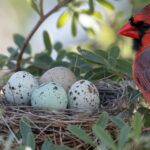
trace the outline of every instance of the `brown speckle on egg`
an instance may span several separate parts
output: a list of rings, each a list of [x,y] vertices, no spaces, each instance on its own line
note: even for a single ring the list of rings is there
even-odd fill
[[[82,80],[81,79],[80,84],[82,84],[86,81]]]
[[[23,79],[24,78],[27,76],[23,75]]]
[[[90,85],[88,85],[88,89],[89,93],[92,93],[92,89]]]
[[[2,90],[5,95],[5,93],[6,89],[3,88]]]
[[[76,97],[73,97],[74,102],[76,99]]]
[[[53,89],[53,90],[57,90],[58,88],[56,85]]]
[[[19,83],[18,88],[21,88],[21,84],[20,85]]]
[[[43,90],[39,95],[40,97],[43,93],[44,94]]]
[[[13,90],[15,90],[15,87],[13,86],[10,88]]]
[[[15,73],[10,77],[10,78],[6,84],[5,86],[7,90],[6,91],[5,96],[7,101],[10,102],[18,104],[29,104],[30,99],[31,100],[30,96],[31,96],[31,92],[38,87],[38,83],[35,79],[33,75],[27,72],[23,71],[19,71]],[[30,84],[34,85],[33,86],[33,88],[30,87]],[[28,97],[28,94],[27,93],[30,93]]]
[[[71,90],[69,93],[70,97],[72,94]]]
[[[76,107],[77,109],[81,109],[86,111],[87,110],[94,110],[94,109],[99,107],[99,102],[100,102],[99,98],[99,94],[96,88],[90,81],[84,80],[80,80],[78,81],[72,85],[69,91],[68,97],[69,96],[70,103],[69,107],[72,108]]]

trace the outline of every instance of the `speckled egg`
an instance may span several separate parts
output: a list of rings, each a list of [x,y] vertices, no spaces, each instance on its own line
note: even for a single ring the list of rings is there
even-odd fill
[[[31,102],[32,106],[36,107],[45,108],[52,109],[50,108],[59,109],[64,109],[66,108],[68,103],[68,99],[67,94],[65,90],[60,84],[52,82],[48,82],[50,83],[46,83],[42,85],[40,85],[40,87],[33,92],[31,98]]]
[[[27,72],[23,71],[19,71],[15,73],[14,73],[10,78],[7,83],[3,88],[3,92],[5,96],[7,101],[18,104],[27,104],[29,103],[31,99],[31,95],[34,89],[38,88],[38,83],[34,76],[31,74]]]
[[[39,80],[40,85],[41,84],[51,82],[55,82],[61,84],[67,92],[68,92],[68,91],[72,84],[76,82],[76,77],[73,72],[69,69],[65,67],[56,67],[54,68],[53,68],[47,71],[43,74]]]
[[[80,80],[76,82],[75,82],[71,87],[68,93],[69,101],[69,107],[72,108],[76,108],[84,110],[98,110],[100,101],[99,98],[99,93],[97,89],[94,84],[89,81],[85,80]]]

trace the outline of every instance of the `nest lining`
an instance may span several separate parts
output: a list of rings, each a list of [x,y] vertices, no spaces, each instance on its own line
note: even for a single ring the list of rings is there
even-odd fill
[[[22,117],[26,117],[29,121],[36,139],[37,149],[38,149],[45,139],[50,137],[53,141],[54,144],[59,145],[66,145],[77,150],[82,149],[90,149],[91,147],[79,139],[74,136],[66,129],[69,124],[74,124],[80,127],[86,131],[93,139],[93,141],[97,142],[96,137],[92,133],[91,128],[95,123],[102,111],[107,111],[111,115],[115,115],[121,113],[119,112],[127,111],[129,107],[129,101],[130,103],[128,92],[127,94],[126,88],[121,86],[117,84],[112,84],[104,82],[99,83],[95,84],[98,89],[100,96],[101,103],[100,104],[100,108],[98,112],[85,112],[74,109],[58,110],[60,111],[54,110],[49,110],[45,109],[35,108],[31,106],[20,106],[14,105],[7,103],[5,99],[0,100],[0,107],[1,105],[0,114],[0,134],[7,136],[10,132],[14,134],[14,137],[19,130],[19,122]],[[111,122],[108,126],[108,129],[112,131],[115,129]],[[13,144],[14,147],[18,143],[19,139],[15,137],[16,139]]]

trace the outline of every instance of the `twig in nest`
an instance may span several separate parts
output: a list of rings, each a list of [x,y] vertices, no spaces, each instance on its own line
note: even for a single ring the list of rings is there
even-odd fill
[[[1,118],[7,127],[14,138],[19,145],[20,143],[20,142],[10,127],[7,122],[4,118],[3,115]]]
[[[41,0],[40,3],[40,18],[33,28],[29,34],[26,38],[22,45],[21,49],[20,47],[20,52],[17,58],[16,67],[15,71],[17,71],[21,69],[21,61],[25,50],[29,43],[29,42],[35,33],[44,21],[50,16],[66,5],[70,3],[72,0],[65,0],[61,2],[60,2],[52,9],[48,12],[49,13],[44,14],[43,9],[43,0]]]

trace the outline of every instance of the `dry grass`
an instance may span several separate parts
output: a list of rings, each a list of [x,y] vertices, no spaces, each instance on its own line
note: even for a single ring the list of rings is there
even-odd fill
[[[85,112],[77,110],[72,110],[68,109],[64,110],[49,110],[37,108],[30,106],[19,106],[12,104],[6,102],[5,98],[0,99],[0,135],[4,135],[6,136],[11,132],[13,135],[15,140],[12,146],[16,146],[16,145],[20,144],[20,140],[17,134],[19,131],[19,122],[22,117],[26,117],[30,121],[33,133],[36,137],[37,149],[40,149],[40,146],[43,142],[45,138],[49,138],[53,139],[53,143],[57,145],[66,145],[75,149],[75,150],[84,149],[90,149],[90,146],[85,144],[85,143],[71,134],[67,129],[68,124],[74,124],[84,129],[93,139],[96,143],[98,141],[92,133],[91,128],[95,123],[99,116],[103,111],[107,111],[111,115],[115,115],[129,110],[129,101],[130,103],[128,92],[127,94],[126,88],[116,84],[112,84],[101,82],[96,85],[100,93],[101,101],[100,108],[98,112]],[[113,133],[115,129],[111,122],[109,123],[107,129]]]

